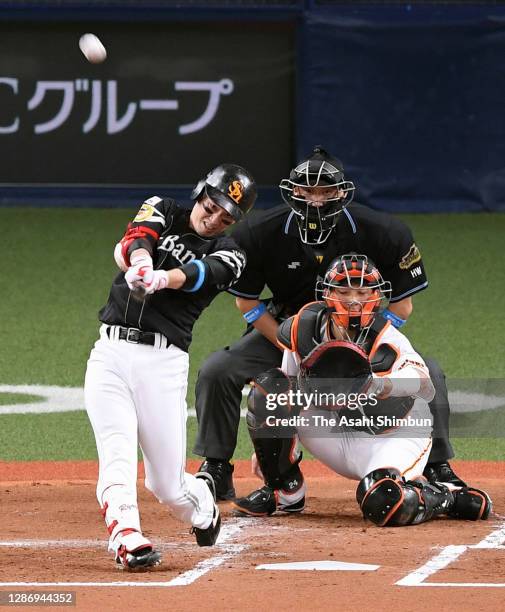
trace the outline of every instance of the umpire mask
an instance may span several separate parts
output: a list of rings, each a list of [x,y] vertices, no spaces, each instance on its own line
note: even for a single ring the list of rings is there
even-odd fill
[[[339,213],[351,202],[354,194],[355,187],[352,181],[345,180],[341,161],[332,157],[321,147],[316,147],[312,155],[302,162],[291,171],[289,178],[282,180],[279,186],[283,200],[290,206],[295,214],[302,242],[313,245],[324,244],[337,222]]]

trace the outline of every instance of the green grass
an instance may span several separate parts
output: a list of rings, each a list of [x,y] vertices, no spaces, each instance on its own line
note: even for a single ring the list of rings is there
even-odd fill
[[[0,461],[71,460],[96,460],[97,456],[93,433],[86,414],[82,411],[45,414],[2,415],[0,433]],[[489,460],[501,461],[505,455],[505,436],[500,438],[458,438],[453,438],[452,443],[458,459]],[[238,443],[235,455],[235,459],[249,459],[252,453],[252,446],[247,433],[245,423],[242,418],[240,426]],[[196,418],[188,418],[188,457],[193,457],[191,450],[196,433]],[[312,457],[308,452],[304,452],[305,459]]]
[[[0,461],[73,460],[97,460],[97,455],[93,432],[87,416],[84,411],[67,412],[43,414],[9,414],[0,416]],[[243,419],[240,426],[239,443],[237,447],[236,458],[249,458],[252,452],[252,448]],[[195,417],[188,418],[188,456],[193,457],[191,450],[196,434],[197,425]]]
[[[0,318],[3,332],[0,353],[0,383],[82,386],[88,353],[98,334],[97,312],[106,301],[110,284],[116,270],[112,255],[113,248],[133,214],[134,210],[38,209],[0,209],[0,225],[14,230],[5,232],[3,246],[4,291],[0,303]],[[502,264],[505,215],[494,214],[456,215],[403,215],[413,230],[428,272],[431,287],[414,298],[414,312],[404,330],[416,347],[425,355],[438,358],[449,378],[505,378],[505,344],[503,340],[503,296],[505,284],[505,268]],[[1,415],[0,420],[1,458],[53,458],[84,458],[83,454],[94,454],[94,443],[87,430],[85,414],[77,418],[60,413],[49,415]],[[194,385],[198,368],[207,355],[239,337],[244,325],[231,296],[221,294],[196,324],[190,355],[191,365],[188,404],[194,405]],[[470,458],[495,457],[498,446],[492,439],[489,443],[457,440],[454,445]],[[240,443],[237,456],[249,455],[249,443],[245,435]],[[22,438],[24,446],[11,442]]]
[[[2,392],[0,395],[0,405],[26,404],[33,403],[37,403],[43,401],[44,397],[38,395],[26,394],[10,393],[6,393]]]

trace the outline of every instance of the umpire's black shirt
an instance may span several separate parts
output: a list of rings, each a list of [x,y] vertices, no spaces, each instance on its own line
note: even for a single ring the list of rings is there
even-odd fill
[[[338,222],[324,245],[312,246],[304,244],[301,240],[294,212],[284,204],[243,220],[234,229],[232,236],[247,254],[247,265],[238,282],[228,291],[234,295],[250,299],[258,299],[266,284],[272,293],[274,303],[283,306],[282,314],[288,316],[296,312],[305,304],[315,299],[314,289],[317,279],[323,277],[330,263],[335,257],[352,252],[366,255],[376,264],[384,279],[392,283],[392,302],[397,302],[427,287],[428,283],[420,253],[409,228],[399,219],[356,203],[352,203],[340,213]]]

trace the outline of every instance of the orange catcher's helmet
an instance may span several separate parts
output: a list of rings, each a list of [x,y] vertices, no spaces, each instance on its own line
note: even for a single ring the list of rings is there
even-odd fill
[[[391,284],[384,280],[376,266],[364,255],[348,254],[339,257],[331,263],[318,289],[321,296],[331,310],[331,317],[337,326],[346,330],[354,329],[358,331],[367,330],[372,324],[377,312],[386,307],[391,295]]]

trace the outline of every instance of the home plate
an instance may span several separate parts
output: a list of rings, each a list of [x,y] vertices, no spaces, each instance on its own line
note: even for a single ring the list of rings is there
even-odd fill
[[[256,567],[256,569],[271,570],[303,570],[334,571],[376,571],[380,566],[378,565],[351,563],[335,561],[307,561],[305,562],[277,563],[273,564],[263,564]]]

